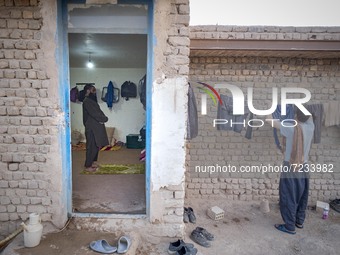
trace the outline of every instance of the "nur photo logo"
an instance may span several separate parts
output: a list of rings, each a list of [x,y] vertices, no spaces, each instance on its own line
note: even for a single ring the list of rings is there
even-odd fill
[[[269,109],[264,109],[260,110],[255,108],[253,102],[254,101],[253,96],[254,92],[252,87],[247,87],[247,106],[250,112],[259,116],[267,116],[275,112],[276,109],[279,104],[281,105],[281,115],[287,115],[286,109],[288,105],[297,107],[306,115],[310,116],[311,114],[304,106],[303,104],[309,102],[311,95],[310,91],[304,88],[294,87],[280,88],[280,103],[279,100],[279,88],[273,87],[271,90],[271,105]],[[232,94],[232,103],[233,115],[244,115],[245,103],[245,96],[242,90],[235,85],[229,84],[216,84],[212,86],[202,82],[196,82],[199,84],[205,86],[198,88],[205,92],[201,94],[201,115],[207,115],[207,94],[212,99],[215,106],[217,106],[217,101],[223,108],[223,102],[220,95],[217,91],[217,89],[226,89]],[[263,127],[264,121],[260,119],[249,119],[247,125],[253,127]],[[224,119],[214,119],[213,122],[214,127],[217,125],[223,125],[228,123],[228,120]],[[284,127],[287,121],[291,127],[293,122],[293,127],[298,123],[293,119],[287,119],[280,122]],[[304,95],[299,98],[288,98],[288,95],[298,95]],[[246,127],[246,121],[239,123],[233,123],[238,125],[242,124]],[[265,119],[270,121],[279,120],[277,119]],[[256,126],[255,123],[259,123]]]

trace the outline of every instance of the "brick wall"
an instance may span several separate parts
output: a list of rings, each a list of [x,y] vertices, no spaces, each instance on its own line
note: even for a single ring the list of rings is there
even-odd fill
[[[56,142],[58,130],[57,125],[59,121],[57,98],[53,92],[57,87],[55,80],[51,77],[51,73],[55,72],[54,66],[50,64],[48,55],[53,55],[55,50],[53,46],[53,37],[47,38],[46,28],[47,20],[43,25],[42,6],[37,0],[8,0],[0,2],[0,135],[0,235],[14,231],[22,221],[26,220],[30,212],[39,212],[43,221],[53,221],[53,218],[57,218],[55,209],[60,207],[58,189],[51,177],[60,174],[60,158],[55,156],[58,146]]]
[[[201,94],[196,83],[192,82],[198,103],[199,129],[199,136],[187,142],[187,165],[186,198],[197,197],[205,198],[216,197],[222,197],[232,200],[256,200],[264,198],[269,198],[275,201],[278,199],[278,190],[279,174],[237,173],[199,173],[195,170],[195,166],[203,166],[214,165],[238,167],[264,164],[279,165],[282,161],[282,156],[275,147],[271,126],[266,124],[257,130],[253,130],[253,136],[251,140],[244,138],[245,130],[241,134],[231,131],[218,131],[213,126],[213,119],[217,118],[217,108],[208,96],[207,116],[200,115],[200,104]],[[202,81],[212,85],[216,83],[227,83],[237,85],[246,93],[246,87],[254,87],[254,106],[265,106],[266,110],[271,104],[271,87],[302,87],[308,89],[312,95],[311,103],[322,103],[332,100],[340,100],[340,59],[281,58],[273,57],[191,57],[190,70],[190,81]],[[334,173],[311,173],[310,202],[320,199],[326,201],[340,196],[340,127],[322,127],[322,139],[320,144],[312,144],[310,160],[317,164],[332,164]],[[292,28],[278,28],[278,31],[287,30],[297,30]],[[329,37],[338,38],[339,34],[329,35]],[[226,90],[219,90],[220,94],[225,94]],[[329,38],[326,34],[322,38]]]

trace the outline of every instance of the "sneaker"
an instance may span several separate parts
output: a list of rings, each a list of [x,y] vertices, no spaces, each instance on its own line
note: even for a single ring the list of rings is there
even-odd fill
[[[196,230],[193,230],[190,236],[191,239],[195,242],[204,247],[210,247],[211,245],[205,236],[200,232]]]
[[[340,213],[340,199],[335,199],[330,202],[330,207],[334,210]]]
[[[192,223],[196,223],[196,217],[192,208],[190,207],[188,207],[188,213],[189,221]]]
[[[182,248],[181,249],[177,251],[175,255],[195,255],[197,254],[197,250],[196,248],[192,248],[192,249],[187,248],[187,246],[182,246]]]
[[[194,245],[190,243],[186,243],[182,240],[178,239],[176,242],[172,242],[171,244],[171,241],[169,246],[168,253],[170,254],[174,254],[178,251],[182,249],[183,246],[187,247],[190,250],[194,248]]]
[[[189,213],[187,208],[185,207],[184,206],[184,210],[183,219],[184,223],[188,223],[189,221]]]
[[[202,233],[205,238],[210,241],[213,241],[214,239],[214,235],[210,233],[205,229],[201,227],[197,227],[195,230]]]

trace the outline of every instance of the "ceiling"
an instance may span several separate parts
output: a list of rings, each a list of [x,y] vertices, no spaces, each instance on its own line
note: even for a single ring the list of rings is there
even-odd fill
[[[91,60],[96,68],[145,68],[147,61],[147,35],[143,34],[107,34],[85,33],[69,33],[69,44],[70,68],[85,68],[90,55]]]

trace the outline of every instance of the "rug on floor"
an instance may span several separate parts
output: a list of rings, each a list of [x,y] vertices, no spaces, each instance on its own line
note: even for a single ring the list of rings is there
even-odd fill
[[[82,171],[81,174],[93,175],[93,174],[97,175],[100,174],[104,175],[105,174],[144,174],[145,172],[145,164],[102,164],[99,166],[99,170],[95,172]]]

